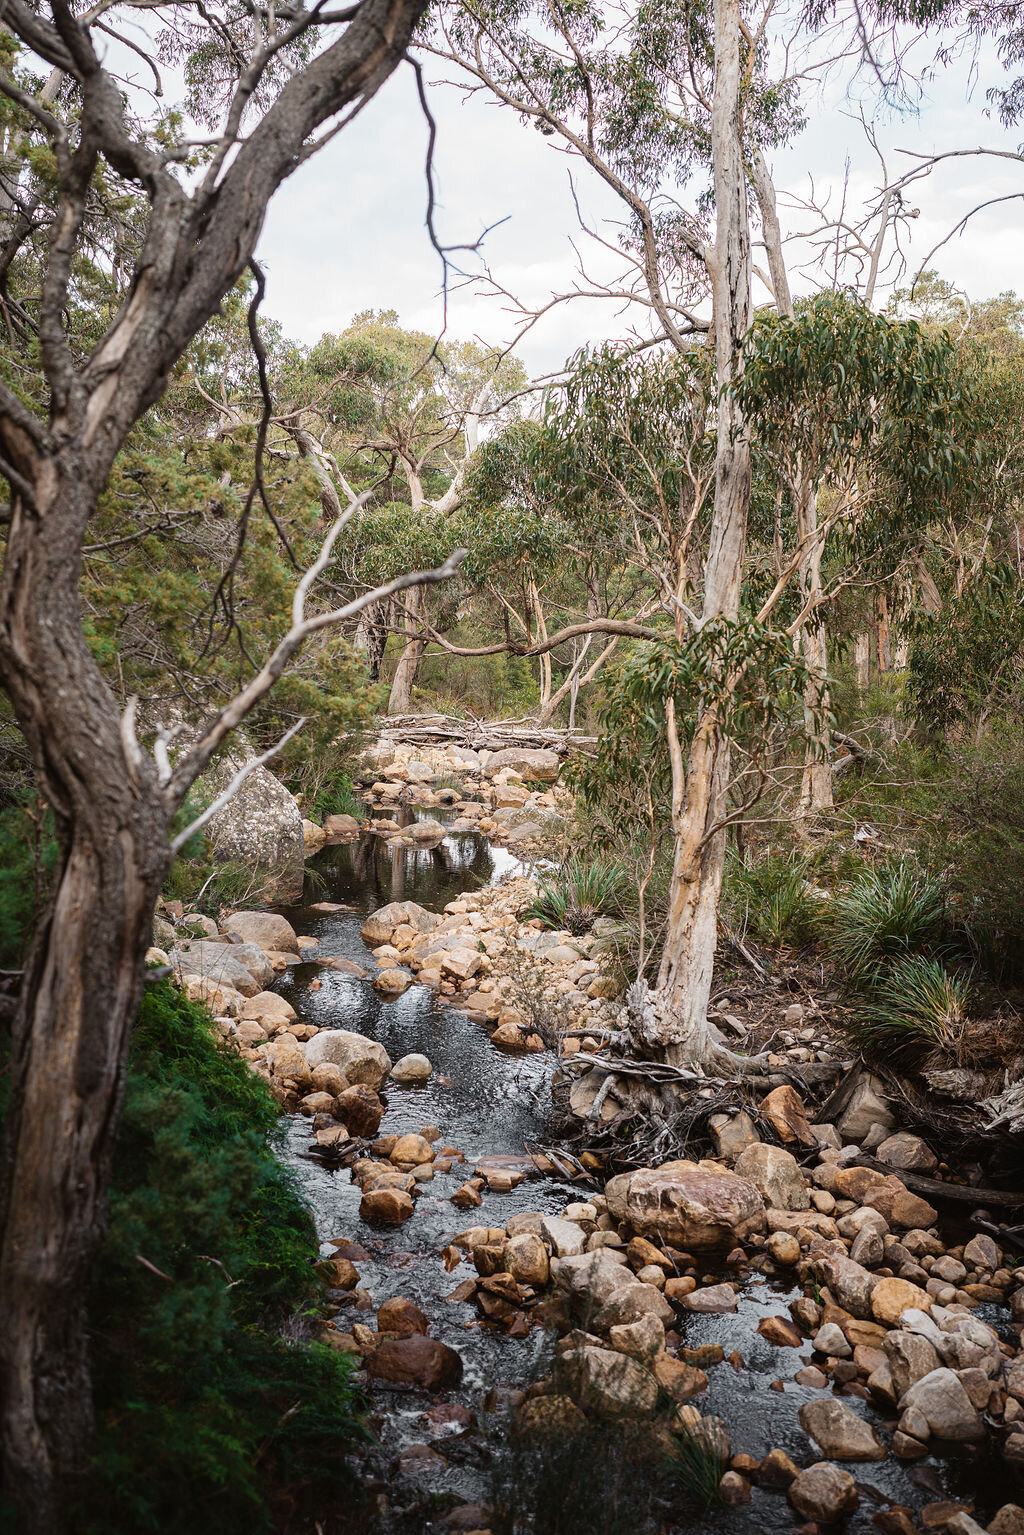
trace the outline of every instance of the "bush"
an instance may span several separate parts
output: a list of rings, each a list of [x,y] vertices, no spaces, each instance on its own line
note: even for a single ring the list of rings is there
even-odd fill
[[[825,921],[823,900],[815,895],[809,884],[810,860],[794,851],[785,856],[769,855],[758,859],[731,857],[726,867],[724,900],[742,926],[765,943],[776,947],[783,944],[806,945],[821,935]]]
[[[348,1359],[315,1342],[322,1302],[314,1268],[317,1246],[312,1219],[266,1141],[277,1122],[277,1108],[263,1084],[243,1062],[215,1047],[209,1015],[163,983],[147,990],[135,1029],[110,1195],[108,1231],[98,1258],[88,1301],[96,1427],[89,1470],[76,1492],[75,1535],[187,1534],[216,1528],[219,1535],[240,1535],[293,1526],[280,1511],[333,1508],[344,1494],[344,1455],[363,1432]]]
[[[366,806],[355,790],[351,777],[346,772],[334,772],[323,780],[304,812],[312,820],[321,822],[330,814],[353,816],[358,821],[362,821],[366,814]]]
[[[619,895],[626,876],[622,865],[600,857],[586,862],[580,855],[572,855],[555,876],[539,876],[539,895],[523,915],[523,920],[540,919],[550,930],[566,929],[575,934],[587,933],[597,916],[615,914],[619,909]]]
[[[869,985],[880,976],[888,963],[921,952],[942,953],[946,911],[939,882],[902,860],[878,870],[868,871],[833,899],[830,941],[835,956],[855,985]]]
[[[963,1039],[971,984],[971,974],[951,972],[940,960],[915,955],[893,962],[869,995],[859,1002],[846,1030],[852,1043],[866,1054],[888,1059],[902,1059],[936,1049],[956,1053]]]

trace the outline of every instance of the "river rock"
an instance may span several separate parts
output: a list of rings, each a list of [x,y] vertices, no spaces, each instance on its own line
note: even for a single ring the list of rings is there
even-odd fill
[[[430,1061],[424,1054],[412,1053],[401,1058],[392,1068],[390,1073],[391,1079],[401,1084],[418,1083],[426,1082],[432,1074],[433,1069]]]
[[[905,1311],[912,1309],[928,1312],[931,1308],[932,1298],[927,1292],[909,1281],[889,1277],[879,1279],[871,1294],[871,1309],[874,1316],[879,1322],[892,1326],[896,1325]]]
[[[981,1232],[971,1238],[964,1248],[964,1262],[982,1272],[993,1272],[1002,1265],[1002,1251],[991,1237]]]
[[[932,1434],[941,1439],[956,1441],[976,1441],[984,1438],[984,1425],[963,1384],[953,1370],[942,1366],[912,1384],[900,1399],[898,1404],[901,1412],[910,1407],[917,1408],[927,1421]]]
[[[663,1322],[651,1313],[631,1322],[614,1325],[609,1330],[609,1340],[616,1351],[630,1356],[646,1364],[664,1349],[665,1331]]]
[[[507,1238],[503,1250],[504,1267],[518,1283],[537,1288],[545,1286],[549,1279],[549,1256],[544,1243],[538,1235],[525,1232]]]
[[[870,1461],[883,1459],[887,1451],[869,1423],[857,1415],[845,1402],[833,1397],[825,1397],[805,1403],[799,1410],[800,1422],[806,1433],[814,1439],[825,1455],[836,1460],[853,1461]]]
[[[462,1377],[462,1360],[456,1351],[436,1340],[416,1334],[396,1339],[384,1339],[365,1356],[365,1369],[372,1378],[389,1383],[412,1386],[431,1392],[447,1391],[458,1386]]]
[[[307,854],[314,854],[322,849],[327,839],[327,834],[323,827],[305,817],[302,822],[304,849]]]
[[[325,1028],[305,1044],[306,1060],[310,1067],[329,1061],[339,1066],[351,1084],[364,1083],[377,1091],[382,1087],[391,1070],[392,1063],[384,1048],[377,1042],[352,1031]]]
[[[360,828],[360,822],[354,817],[348,814],[330,814],[325,818],[324,831],[328,838],[345,838],[358,835]]]
[[[285,903],[301,899],[305,860],[305,845],[301,814],[293,796],[264,765],[251,770],[232,798],[206,825],[216,863],[241,863],[259,883],[261,898]],[[211,765],[195,785],[193,793],[207,803],[218,797],[250,758],[237,748]]]
[[[738,1301],[737,1294],[728,1283],[722,1283],[695,1290],[683,1297],[681,1303],[687,1309],[697,1313],[719,1315],[733,1312],[737,1309]]]
[[[564,1258],[582,1255],[586,1249],[587,1235],[579,1224],[555,1216],[543,1216],[541,1224],[541,1233],[557,1257]]]
[[[731,1246],[755,1233],[764,1233],[766,1223],[763,1199],[752,1182],[713,1163],[681,1160],[620,1175],[610,1180],[605,1190],[610,1215],[618,1222],[628,1222],[639,1235],[655,1235],[684,1250],[705,1250],[727,1245]]]
[[[436,914],[429,912],[415,902],[393,902],[373,912],[365,921],[361,929],[361,937],[372,948],[388,942],[397,927],[406,923],[421,934],[429,932],[438,926],[441,919]]]
[[[379,1333],[391,1333],[403,1337],[418,1335],[426,1335],[428,1331],[428,1319],[421,1309],[406,1297],[396,1296],[383,1301],[376,1314]]]
[[[395,1164],[402,1164],[416,1166],[433,1161],[435,1155],[432,1144],[423,1135],[408,1133],[397,1138],[390,1154],[390,1160]]]
[[[795,1089],[786,1084],[773,1090],[760,1102],[760,1111],[772,1125],[781,1140],[787,1143],[796,1141],[805,1146],[817,1145],[816,1138],[811,1131],[803,1101]]]
[[[376,989],[390,997],[399,997],[413,984],[412,977],[405,971],[392,965],[378,973],[373,983]]]
[[[219,983],[205,976],[186,973],[181,973],[178,979],[179,988],[187,1000],[203,1004],[216,1017],[241,1018],[247,998],[233,986]]]
[[[740,1176],[749,1180],[760,1191],[766,1205],[785,1210],[807,1210],[810,1206],[810,1198],[798,1163],[792,1154],[778,1146],[760,1143],[748,1147],[735,1161],[734,1170]]]
[[[348,1086],[336,1095],[336,1115],[345,1124],[351,1135],[358,1138],[368,1138],[377,1134],[384,1112],[384,1105],[374,1090],[367,1083],[357,1083]],[[313,1071],[321,1070],[322,1066],[335,1063],[324,1062]]]
[[[483,954],[467,945],[454,948],[442,953],[440,957],[442,974],[462,981],[471,979],[485,966],[486,960]]]
[[[835,1252],[812,1257],[810,1261],[816,1277],[827,1283],[838,1304],[855,1316],[866,1320],[871,1317],[871,1295],[879,1279],[847,1256]]]
[[[237,934],[245,943],[254,944],[265,951],[273,951],[298,954],[299,948],[294,928],[284,917],[272,912],[259,910],[240,910],[229,913],[223,924],[224,932]]]
[[[258,1053],[268,1061],[273,1075],[283,1080],[292,1079],[298,1089],[305,1089],[311,1085],[311,1071],[304,1052],[293,1035],[285,1031],[280,1033],[259,1048]]]
[[[400,1224],[411,1217],[414,1212],[413,1201],[408,1193],[399,1188],[378,1187],[367,1189],[362,1196],[359,1209],[360,1216],[363,1220],[388,1224]]]
[[[824,1524],[832,1523],[858,1506],[858,1495],[853,1476],[830,1462],[819,1462],[797,1474],[788,1486],[787,1495],[792,1505],[803,1517]]]
[[[553,1377],[557,1389],[566,1393],[586,1411],[604,1421],[614,1421],[629,1418],[650,1418],[654,1413],[658,1396],[658,1385],[652,1374],[634,1359],[610,1349],[585,1347],[578,1350],[571,1350],[557,1357]]]
[[[903,1329],[888,1332],[882,1345],[889,1364],[893,1389],[897,1399],[903,1397],[911,1386],[940,1367],[940,1359],[934,1346],[927,1338]]]
[[[896,1120],[885,1095],[884,1083],[870,1073],[861,1072],[845,1109],[838,1123],[838,1128],[844,1144],[861,1143],[873,1126],[878,1125],[890,1131],[895,1128]]]
[[[560,760],[555,752],[545,749],[506,748],[488,754],[483,771],[486,778],[492,779],[504,768],[510,769],[524,779],[542,782],[554,782],[558,776]]]
[[[234,952],[236,946],[198,941],[169,951],[168,959],[178,976],[196,975],[216,986],[229,986],[246,997],[256,996],[261,990],[263,985],[254,978],[249,967]],[[267,979],[271,981],[273,974],[271,969]]]
[[[257,1021],[271,1029],[283,1027],[296,1019],[295,1008],[283,997],[270,991],[262,991],[245,1001],[242,1011],[243,1018]]]
[[[754,1124],[750,1117],[743,1109],[732,1115],[720,1114],[710,1116],[709,1127],[715,1141],[716,1151],[719,1156],[728,1160],[732,1160],[749,1147],[760,1142],[760,1137]]]
[[[905,1132],[900,1132],[883,1140],[877,1149],[878,1160],[893,1168],[930,1175],[938,1168],[938,1159],[929,1146],[918,1136]]]

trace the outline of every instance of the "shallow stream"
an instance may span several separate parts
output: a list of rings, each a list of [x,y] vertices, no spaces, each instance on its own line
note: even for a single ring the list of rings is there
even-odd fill
[[[586,1188],[551,1177],[530,1179],[506,1196],[486,1191],[481,1209],[461,1211],[449,1202],[479,1156],[517,1153],[552,1140],[556,1132],[550,1103],[550,1056],[509,1056],[490,1045],[489,1030],[418,984],[393,1001],[383,1000],[370,983],[309,962],[294,966],[277,987],[306,1022],[355,1030],[380,1041],[393,1061],[413,1051],[428,1055],[435,1072],[422,1087],[389,1086],[382,1135],[438,1127],[441,1143],[459,1148],[467,1159],[423,1186],[413,1218],[397,1229],[367,1225],[359,1217],[360,1194],[345,1169],[332,1169],[310,1155],[310,1120],[296,1114],[288,1121],[283,1154],[315,1214],[325,1257],[332,1237],[360,1243],[371,1256],[356,1265],[375,1306],[397,1294],[415,1301],[430,1318],[432,1335],[458,1350],[465,1366],[462,1387],[449,1396],[480,1412],[491,1388],[523,1387],[542,1373],[554,1339],[537,1326],[521,1341],[479,1323],[475,1305],[445,1299],[474,1270],[468,1261],[448,1274],[439,1254],[455,1233],[474,1225],[503,1226],[514,1213],[530,1210],[560,1213],[567,1203],[588,1197]],[[413,900],[436,912],[460,893],[518,871],[516,860],[475,833],[446,836],[437,848],[391,847],[374,835],[326,849],[311,863],[303,907],[286,910],[297,931],[318,938],[317,957],[344,957],[374,968],[359,931],[367,913],[393,900]],[[782,1314],[800,1290],[755,1274],[744,1282],[736,1314],[705,1317],[680,1310],[678,1327],[688,1348],[720,1343],[727,1359],[710,1370],[710,1389],[695,1405],[725,1419],[734,1451],[762,1458],[773,1446],[785,1449],[800,1466],[817,1459],[796,1417],[801,1405],[822,1392],[794,1384],[793,1375],[812,1356],[809,1342],[798,1350],[773,1347],[755,1330],[762,1317]],[[409,1445],[432,1443],[442,1456],[416,1459],[406,1496],[399,1480],[388,1490],[393,1506],[407,1505],[413,1516],[402,1529],[442,1530],[434,1495],[449,1493],[466,1502],[487,1497],[486,1462],[478,1434],[438,1433],[423,1416],[432,1399],[397,1387],[376,1392],[383,1444],[396,1456]],[[860,1488],[860,1506],[844,1527],[855,1535],[877,1531],[871,1516],[895,1502],[914,1509],[943,1498],[975,1503],[982,1524],[1011,1496],[1000,1460],[970,1446],[906,1465],[895,1459],[848,1465]],[[755,1489],[751,1504],[695,1518],[692,1529],[790,1531],[799,1523],[782,1494]],[[884,1429],[896,1423],[853,1395],[848,1404]],[[373,1313],[342,1312],[337,1324],[373,1323]],[[1007,1312],[984,1306],[977,1314],[1004,1328]],[[710,1264],[705,1271],[711,1282],[736,1276]],[[314,909],[320,901],[348,907],[331,913]]]

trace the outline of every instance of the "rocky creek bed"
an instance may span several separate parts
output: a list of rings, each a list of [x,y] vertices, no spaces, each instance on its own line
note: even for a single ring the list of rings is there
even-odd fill
[[[382,1530],[486,1529],[494,1469],[510,1424],[553,1438],[591,1423],[633,1423],[670,1458],[683,1437],[720,1456],[724,1501],[690,1517],[690,1528],[787,1530],[842,1527],[861,1530],[1024,1533],[1019,1476],[1024,1444],[1024,1358],[1017,1364],[1024,1273],[994,1239],[938,1221],[938,1212],[891,1174],[861,1166],[832,1126],[808,1126],[792,1089],[719,1125],[717,1159],[675,1162],[610,1180],[597,1166],[589,1178],[543,1154],[558,1145],[551,1055],[536,1047],[513,986],[500,982],[502,945],[525,937],[534,963],[555,970],[569,1020],[595,1029],[615,1016],[585,951],[547,962],[514,912],[524,902],[520,865],[459,820],[458,829],[424,847],[412,833],[363,836],[326,849],[313,861],[306,906],[228,920],[242,946],[210,931],[169,951],[185,987],[209,1000],[225,1039],[267,1076],[289,1112],[283,1152],[315,1214],[336,1311],[327,1340],[359,1355],[375,1400],[378,1445],[366,1460]],[[914,1137],[888,1135],[867,1137],[881,1158],[927,1171],[938,1159]],[[427,1057],[430,1075],[399,1084],[388,1075],[409,1058]],[[507,1025],[521,1049],[498,1049],[491,1036]],[[479,954],[482,965],[461,976],[462,951]],[[755,1124],[775,1126],[779,1146],[761,1138]]]

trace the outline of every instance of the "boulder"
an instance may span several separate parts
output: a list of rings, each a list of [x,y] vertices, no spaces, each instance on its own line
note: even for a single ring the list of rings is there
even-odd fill
[[[792,1154],[778,1146],[760,1143],[748,1147],[736,1160],[734,1169],[737,1174],[749,1180],[758,1189],[767,1205],[776,1208],[795,1211],[810,1209],[810,1198],[799,1165]]]
[[[681,1160],[616,1176],[607,1184],[605,1192],[610,1215],[618,1222],[628,1222],[639,1235],[654,1235],[685,1250],[704,1250],[733,1245],[753,1234],[764,1232],[766,1224],[764,1202],[754,1183],[713,1163]]]
[[[547,1249],[540,1237],[534,1234],[524,1232],[508,1238],[504,1245],[503,1252],[504,1267],[518,1283],[538,1288],[545,1286],[549,1278],[549,1259]]]
[[[337,1093],[335,1114],[345,1125],[352,1136],[359,1138],[368,1138],[377,1134],[384,1112],[384,1105],[374,1090],[366,1082],[347,1086]],[[329,1062],[324,1062],[313,1068],[314,1075],[330,1066],[337,1071],[342,1069]]]
[[[248,997],[256,996],[262,989],[263,984],[254,978],[249,967],[234,955],[236,946],[198,941],[170,951],[168,959],[179,979],[187,975],[197,976],[215,986],[228,986]],[[268,964],[268,980],[272,979],[273,973]]]
[[[326,817],[324,824],[324,832],[328,838],[345,838],[358,835],[360,828],[360,822],[352,816],[347,814],[331,814]]]
[[[412,1053],[403,1057],[392,1067],[390,1075],[392,1080],[402,1084],[413,1084],[422,1083],[429,1079],[433,1070],[431,1063],[425,1055]]]
[[[411,1386],[432,1392],[450,1390],[458,1386],[462,1377],[462,1361],[457,1352],[439,1341],[416,1334],[396,1339],[386,1339],[370,1350],[365,1359],[365,1370],[372,1378],[389,1383]]]
[[[305,1044],[306,1061],[311,1068],[327,1061],[340,1067],[351,1084],[363,1083],[377,1091],[384,1085],[393,1064],[380,1043],[354,1032],[325,1028]]]
[[[882,1344],[889,1365],[893,1389],[897,1400],[906,1394],[911,1386],[940,1367],[940,1360],[935,1348],[929,1340],[921,1335],[900,1329],[888,1332]]]
[[[733,1115],[717,1114],[710,1117],[709,1126],[715,1141],[717,1155],[728,1160],[733,1160],[749,1147],[759,1143],[760,1137],[754,1124],[750,1117],[743,1109]]]
[[[325,844],[327,835],[324,829],[316,823],[304,818],[302,822],[304,848],[307,854],[314,854],[322,849]]]
[[[838,1128],[844,1143],[860,1144],[873,1126],[878,1125],[888,1130],[895,1129],[896,1119],[885,1095],[884,1085],[878,1078],[867,1072],[861,1072],[845,1109],[838,1123]]]
[[[180,990],[187,1000],[205,1005],[215,1017],[240,1018],[248,999],[235,987],[217,982],[205,976],[180,973],[178,979]]]
[[[554,782],[558,776],[560,761],[556,753],[545,749],[507,748],[489,754],[484,769],[485,776],[491,780],[504,768],[511,769],[524,779],[543,782]]]
[[[927,1175],[931,1174],[938,1168],[938,1158],[928,1145],[918,1136],[905,1132],[900,1132],[887,1138],[878,1146],[876,1156],[886,1165],[906,1171],[914,1171]]]
[[[370,1189],[363,1193],[359,1208],[360,1217],[364,1220],[386,1224],[399,1224],[410,1218],[414,1212],[413,1202],[410,1195],[402,1189],[387,1187],[378,1187]]]
[[[811,1131],[803,1101],[795,1089],[787,1084],[775,1089],[764,1098],[759,1107],[762,1114],[772,1125],[781,1140],[787,1143],[796,1142],[806,1146],[817,1145],[817,1139]]]
[[[259,880],[261,898],[285,903],[301,899],[304,878],[305,844],[301,814],[293,796],[264,765],[253,767],[229,801],[206,825],[216,863],[240,863]],[[219,796],[251,758],[238,736],[233,750],[209,767],[192,789],[197,800],[209,803]]]
[[[420,934],[429,932],[436,928],[441,920],[436,914],[429,912],[415,902],[406,901],[391,903],[373,912],[362,925],[361,936],[369,946],[376,947],[389,941],[396,928],[404,924],[411,926]]]
[[[409,1133],[398,1137],[390,1153],[390,1160],[396,1164],[420,1165],[433,1161],[435,1155],[432,1144],[423,1135]]]
[[[610,1349],[584,1347],[578,1350],[570,1350],[557,1357],[553,1377],[556,1389],[570,1396],[586,1412],[606,1422],[630,1418],[651,1418],[656,1407],[659,1388],[654,1376],[632,1357]]]
[[[289,1079],[293,1080],[298,1088],[305,1089],[312,1085],[310,1068],[302,1049],[293,1035],[285,1031],[277,1035],[259,1048],[259,1054],[268,1061],[272,1074],[282,1080]]]
[[[241,1016],[246,1019],[250,1019],[273,1028],[282,1027],[295,1020],[297,1016],[295,1010],[285,998],[273,992],[263,991],[245,1000]]]
[[[918,1286],[909,1281],[893,1277],[880,1278],[871,1293],[871,1308],[873,1316],[881,1323],[893,1326],[897,1324],[904,1312],[911,1310],[930,1311],[933,1298]]]
[[[419,1307],[406,1297],[396,1296],[384,1301],[378,1308],[377,1317],[379,1333],[391,1333],[403,1337],[418,1335],[426,1336],[428,1329],[428,1319]]]
[[[241,910],[230,913],[223,924],[225,932],[237,934],[245,943],[254,944],[265,951],[273,951],[298,954],[299,948],[294,928],[284,917],[270,911],[252,910]]]
[[[434,818],[424,817],[415,822],[405,830],[415,843],[427,843],[439,841],[446,835],[446,827]]]
[[[552,1216],[543,1216],[541,1223],[541,1234],[557,1257],[561,1258],[582,1255],[586,1249],[587,1235],[579,1224]]]
[[[962,1382],[953,1370],[942,1366],[916,1381],[899,1400],[900,1412],[912,1407],[921,1411],[933,1436],[944,1440],[973,1442],[983,1439],[985,1435],[984,1425]]]
[[[825,1455],[835,1460],[852,1461],[871,1461],[883,1459],[886,1453],[885,1447],[869,1423],[855,1413],[845,1402],[833,1397],[823,1397],[803,1404],[799,1411],[800,1422],[806,1433],[812,1437]]]
[[[788,1486],[787,1495],[792,1506],[805,1518],[823,1524],[830,1524],[858,1506],[858,1494],[853,1477],[847,1472],[828,1462],[818,1462],[797,1474]]]
[[[392,966],[379,972],[373,983],[375,988],[387,996],[398,998],[414,983],[409,973],[399,968]]]

